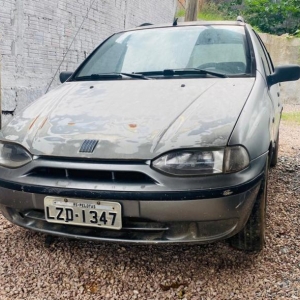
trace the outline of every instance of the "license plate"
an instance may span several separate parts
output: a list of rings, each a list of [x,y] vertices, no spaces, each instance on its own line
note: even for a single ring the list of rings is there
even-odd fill
[[[48,196],[44,198],[45,218],[47,222],[71,225],[76,225],[94,227],[115,229],[117,230],[122,228],[122,220],[121,207],[120,203],[96,200],[89,200],[66,198]]]

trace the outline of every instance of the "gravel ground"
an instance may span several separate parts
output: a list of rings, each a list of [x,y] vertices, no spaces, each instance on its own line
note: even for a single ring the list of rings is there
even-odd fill
[[[266,247],[260,254],[247,254],[230,248],[226,242],[222,242],[201,246],[136,246],[109,244],[70,240],[58,238],[49,246],[45,246],[45,236],[39,233],[31,232],[10,224],[0,215],[0,299],[36,299],[179,299],[300,299],[300,175],[300,126],[289,123],[281,123],[281,146],[278,166],[270,172]],[[286,110],[294,110],[296,107],[287,107]]]

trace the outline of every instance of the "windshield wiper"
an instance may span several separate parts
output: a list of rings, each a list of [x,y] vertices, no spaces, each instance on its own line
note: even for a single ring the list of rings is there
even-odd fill
[[[95,80],[108,79],[106,80],[113,79],[122,79],[124,75],[125,76],[127,77],[141,79],[147,80],[151,79],[141,74],[137,74],[127,73],[122,72],[122,73],[113,72],[111,73],[103,73],[93,74],[86,76],[80,76],[75,78],[75,80]]]
[[[176,69],[164,70],[163,73],[166,74],[170,73],[170,76],[173,72],[174,75],[179,74],[185,75],[186,74],[198,74],[211,75],[217,77],[223,78],[227,78],[228,76],[225,74],[212,71],[204,69],[192,68],[184,68],[180,69]]]
[[[119,73],[119,74],[133,78],[143,79],[145,80],[149,80],[152,78],[147,77],[142,74],[132,73],[127,73],[121,72],[123,73]]]
[[[210,75],[216,77],[225,78],[229,77],[225,74],[207,70],[206,69],[190,68],[184,68],[180,69],[166,69],[162,71],[153,71],[137,72],[133,73],[137,75],[156,76],[167,76],[186,75],[191,74],[191,75],[195,74],[206,75]]]
[[[205,69],[191,68],[197,72],[199,72],[205,74],[211,75],[217,77],[224,78],[228,78],[228,74],[227,76],[226,74],[217,72],[211,71]]]

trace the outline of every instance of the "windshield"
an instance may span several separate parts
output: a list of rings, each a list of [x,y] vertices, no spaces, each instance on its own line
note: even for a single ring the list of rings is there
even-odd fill
[[[156,76],[160,75],[160,71],[165,77],[167,70],[171,70],[200,69],[228,75],[243,76],[250,74],[250,57],[246,41],[245,32],[242,26],[202,26],[159,28],[131,31],[114,35],[100,47],[97,50],[86,62],[76,75],[77,79],[97,74],[118,74],[122,73],[133,74],[144,74]],[[181,71],[180,76],[184,75]]]

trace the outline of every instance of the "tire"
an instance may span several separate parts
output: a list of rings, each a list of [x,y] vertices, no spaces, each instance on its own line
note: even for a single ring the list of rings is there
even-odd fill
[[[279,130],[277,136],[277,137],[274,150],[273,151],[272,157],[270,165],[271,167],[275,167],[277,164],[278,160],[279,144]]]
[[[266,215],[267,192],[268,180],[268,174],[269,164],[268,160],[267,160],[261,185],[255,202],[252,211],[248,220],[244,228],[236,235],[229,239],[230,244],[235,248],[240,250],[252,252],[256,252],[260,251],[264,248],[265,242]]]

